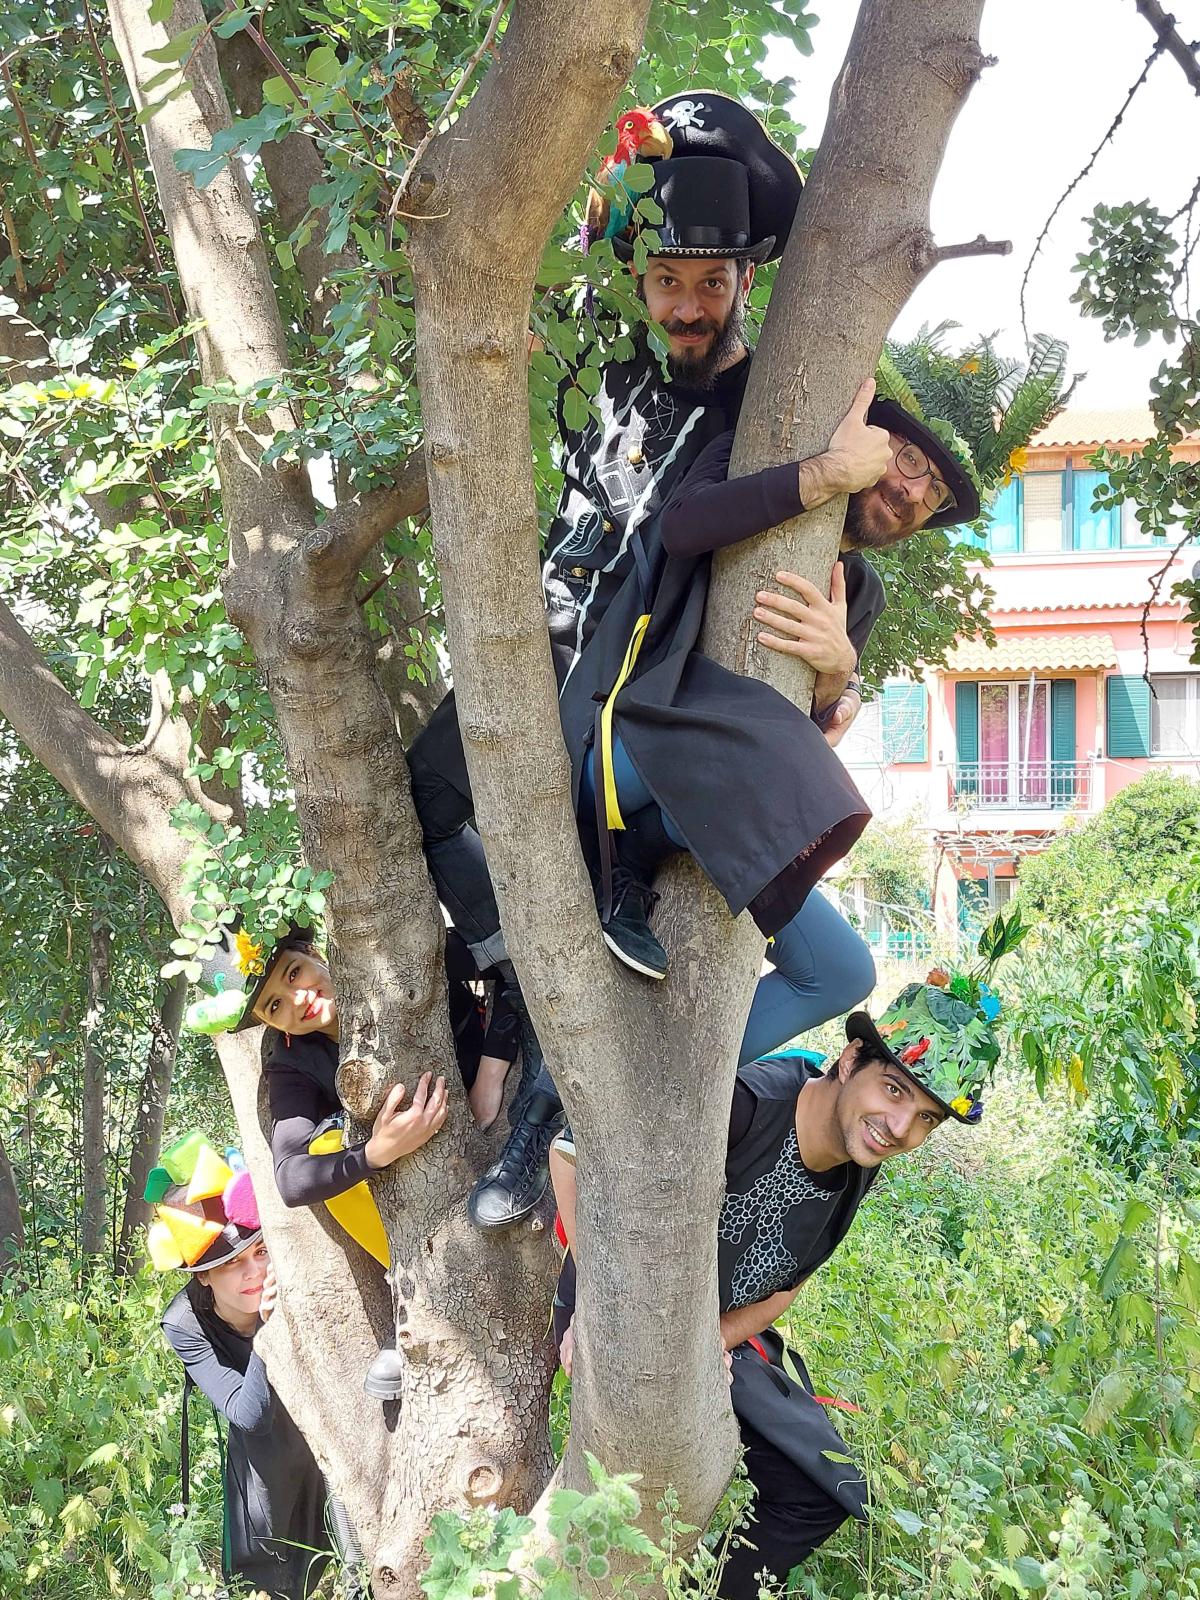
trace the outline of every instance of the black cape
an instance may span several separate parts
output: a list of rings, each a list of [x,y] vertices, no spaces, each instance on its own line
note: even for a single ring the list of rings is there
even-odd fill
[[[329,1541],[324,1524],[326,1489],[322,1474],[300,1432],[266,1382],[260,1359],[254,1354],[252,1339],[235,1332],[214,1312],[195,1309],[186,1288],[173,1298],[163,1317],[163,1331],[193,1381],[224,1419],[223,1480],[225,1534],[222,1567],[225,1577],[265,1591],[274,1600],[303,1600],[315,1587],[328,1558]]]
[[[870,820],[870,810],[814,721],[769,686],[718,665],[697,650],[708,590],[712,556],[672,559],[663,551],[656,517],[637,535],[641,558],[607,608],[561,691],[560,712],[572,768],[576,804],[587,748],[594,742],[598,709],[617,680],[637,618],[648,612],[650,620],[633,673],[616,697],[614,726],[646,787],[676,825],[689,850],[736,916],[749,907],[760,930],[772,936],[797,913],[808,893],[857,840]]]

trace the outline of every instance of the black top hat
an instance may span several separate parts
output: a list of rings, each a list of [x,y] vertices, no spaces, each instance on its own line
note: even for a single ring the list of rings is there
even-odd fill
[[[757,118],[737,101],[716,92],[695,90],[670,96],[652,109],[672,137],[672,156],[652,161],[655,180],[650,192],[663,211],[663,222],[655,228],[661,242],[653,251],[655,257],[769,260],[778,259],[785,247],[802,189],[802,178],[793,160],[773,141]],[[612,240],[615,254],[624,261],[634,259],[634,237],[628,230]]]
[[[920,420],[893,400],[875,399],[866,413],[868,423],[901,435],[924,452],[939,470],[954,497],[954,503],[936,513],[924,527],[934,529],[970,522],[980,516],[981,504],[978,488],[949,442],[932,429],[930,423]],[[946,424],[948,434],[953,435],[959,448],[966,454],[967,446]]]

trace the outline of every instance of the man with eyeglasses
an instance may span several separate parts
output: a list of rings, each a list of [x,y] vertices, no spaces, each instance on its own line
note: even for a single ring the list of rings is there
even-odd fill
[[[806,660],[816,671],[813,712],[832,744],[840,742],[861,705],[856,666],[886,601],[882,582],[861,552],[892,547],[918,532],[970,522],[980,515],[980,497],[969,449],[947,422],[914,415],[889,398],[874,398],[865,415],[869,424],[889,431],[892,461],[876,484],[849,496],[839,563],[835,566],[828,598],[806,579],[784,571],[776,575],[781,590],[758,593],[753,618],[763,626],[758,639],[765,647]],[[700,456],[663,514],[663,544],[671,555],[686,558],[750,536],[829,499],[822,485],[804,479],[815,463],[773,469],[741,479],[727,479],[734,432],[730,430],[713,441]]]

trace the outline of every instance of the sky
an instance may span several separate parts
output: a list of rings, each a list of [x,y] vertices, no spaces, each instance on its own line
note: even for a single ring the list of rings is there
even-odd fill
[[[988,0],[980,30],[981,45],[999,61],[981,76],[955,125],[930,208],[933,233],[938,244],[959,243],[979,235],[1013,241],[1010,256],[969,258],[939,265],[918,288],[893,329],[898,339],[912,336],[924,322],[957,321],[966,336],[998,332],[1000,349],[1013,356],[1024,353],[1019,304],[1020,283],[1035,240],[1057,199],[1100,141],[1153,46],[1153,34],[1130,0]],[[1156,62],[1113,141],[1063,207],[1033,269],[1027,296],[1030,332],[1050,332],[1068,341],[1072,372],[1086,372],[1071,405],[1106,409],[1147,404],[1148,384],[1168,349],[1157,337],[1138,350],[1130,339],[1106,343],[1100,321],[1082,317],[1069,299],[1077,284],[1070,268],[1089,238],[1082,220],[1098,204],[1147,199],[1169,214],[1185,201],[1200,171],[1200,104],[1173,58],[1165,55]],[[858,8],[855,0],[811,0],[819,20],[808,59],[780,44],[769,64],[798,80],[795,114],[815,146],[824,124],[829,94],[843,59]],[[1200,36],[1200,0],[1170,0],[1181,34],[1189,42]]]

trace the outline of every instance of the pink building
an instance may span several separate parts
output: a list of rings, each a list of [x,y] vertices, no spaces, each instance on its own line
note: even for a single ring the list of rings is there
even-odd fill
[[[1200,550],[1189,548],[1171,559],[1172,540],[1154,540],[1139,527],[1131,506],[1092,511],[1093,491],[1102,478],[1087,462],[1101,444],[1131,453],[1152,435],[1149,412],[1067,410],[1031,443],[1026,470],[998,495],[986,542],[995,563],[985,576],[996,594],[991,614],[997,643],[960,642],[944,667],[925,669],[923,681],[891,681],[862,714],[839,750],[878,816],[914,815],[929,832],[936,865],[933,900],[938,927],[953,930],[969,916],[1006,903],[1023,855],[1039,849],[1071,819],[1091,816],[1124,786],[1159,766],[1200,779],[1200,668],[1191,666],[1192,630],[1170,588],[1200,562]],[[1178,446],[1178,458],[1200,461],[1200,435]],[[1160,576],[1157,597],[1142,614]]]

